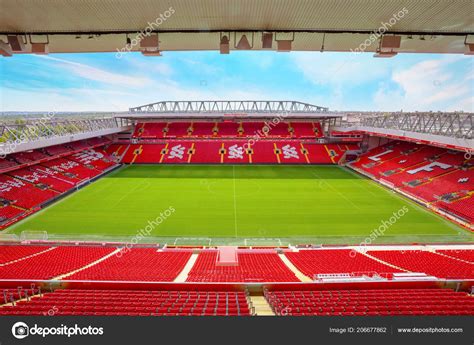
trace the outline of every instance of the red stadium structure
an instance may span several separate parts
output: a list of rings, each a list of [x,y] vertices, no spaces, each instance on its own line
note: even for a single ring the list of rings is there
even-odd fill
[[[23,238],[23,242],[7,242],[8,233],[4,233],[5,242],[0,242],[0,315],[45,315],[55,307],[54,315],[128,315],[132,316],[189,315],[249,316],[254,315],[337,315],[341,316],[406,315],[474,315],[474,302],[471,295],[474,278],[474,251],[471,244],[374,245],[363,248],[347,245],[274,247],[217,247],[206,245],[190,247],[165,244],[140,244],[124,249],[123,243],[74,241],[50,241],[46,239]],[[45,139],[26,150],[20,146],[0,160],[0,221],[3,229],[125,164],[340,164],[368,177],[467,228],[472,230],[474,181],[473,161],[467,143],[447,134],[440,140],[428,132],[387,136],[385,127],[377,127],[374,118],[347,127],[342,117],[349,115],[298,102],[241,102],[235,109],[230,102],[215,102],[217,110],[202,110],[209,103],[189,102],[185,110],[179,108],[184,102],[164,102],[131,109],[128,114],[117,114],[107,134],[91,129],[86,138],[65,141]],[[224,111],[221,107],[226,103],[231,105]]]

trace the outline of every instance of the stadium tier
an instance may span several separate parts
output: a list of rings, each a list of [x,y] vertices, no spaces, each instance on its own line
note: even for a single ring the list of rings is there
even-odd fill
[[[360,156],[357,161],[350,163],[350,166],[376,180],[381,181],[447,213],[457,216],[469,223],[474,222],[474,161],[471,156],[459,151],[455,151],[424,145],[399,141],[395,141],[369,151]]]
[[[44,204],[71,190],[93,178],[118,165],[113,158],[106,153],[100,146],[110,141],[106,139],[97,138],[91,141],[76,142],[66,145],[57,145],[54,149],[33,151],[10,155],[7,161],[12,163],[7,170],[0,174],[0,229],[20,218],[24,215],[33,213]]]
[[[375,260],[361,253],[355,252],[351,250],[333,250],[325,249],[323,250],[302,250],[298,252],[288,252],[285,254],[292,263],[304,274],[312,278],[319,274],[327,274],[350,273],[354,275],[365,275],[380,274],[384,275],[396,272],[403,272],[400,269]]]
[[[0,315],[37,315],[60,316],[74,315],[181,316],[237,316],[256,315],[303,316],[314,315],[357,316],[422,315],[474,315],[474,299],[465,292],[455,292],[449,288],[440,288],[437,279],[450,278],[468,287],[474,276],[473,249],[446,249],[446,244],[438,249],[412,250],[380,249],[363,252],[357,247],[350,248],[290,249],[280,250],[267,248],[237,249],[236,264],[219,262],[217,250],[199,248],[189,249],[158,249],[154,247],[73,246],[7,245],[0,247],[0,298]],[[61,288],[52,289],[49,280],[64,281]],[[416,280],[405,280],[411,273]],[[251,291],[245,286],[250,282],[253,287]]]
[[[43,279],[43,280],[56,278],[64,274],[70,273],[96,261],[113,252],[114,248],[88,247],[77,246],[79,247],[60,246],[62,247],[52,247],[48,248],[37,255],[32,255],[7,263],[0,267],[0,279]]]
[[[6,264],[17,260],[24,259],[29,257],[40,253],[50,249],[50,247],[44,246],[32,246],[14,245],[10,246],[6,245],[2,245],[0,252],[0,264]]]
[[[369,251],[366,253],[378,259],[409,271],[416,272],[423,272],[440,278],[455,279],[465,279],[472,278],[474,274],[474,263],[465,262],[458,259],[452,258],[438,254],[434,252],[411,250],[405,250],[401,251],[395,250],[389,250],[385,251]]]
[[[236,265],[221,265],[218,261],[218,251],[210,249],[185,249],[127,248],[88,246],[0,246],[0,279],[36,279],[45,280],[54,278],[71,281],[135,281],[168,282],[179,280],[190,282],[261,282],[296,282],[314,280],[330,276],[343,276],[356,278],[376,276],[391,280],[399,274],[410,273],[423,274],[442,279],[474,279],[474,263],[452,256],[448,253],[425,250],[371,250],[366,253],[352,249],[303,249],[296,251],[286,250],[279,255],[275,249],[240,249],[236,251],[237,256]],[[472,257],[473,249],[452,252],[465,258]]]
[[[214,122],[204,122],[177,122],[137,123],[135,130],[133,134],[132,138],[149,139],[178,138],[235,138],[240,137],[249,138],[257,136],[267,138],[318,138],[324,136],[320,122],[271,122],[253,122],[245,121],[236,122],[232,121]]]
[[[120,315],[129,316],[250,316],[248,298],[244,292],[220,291],[207,291],[203,289],[196,291],[156,291],[124,290],[57,290],[51,293],[45,293],[40,296],[36,296],[29,301],[18,302],[15,306],[6,306],[0,309],[0,315],[39,315],[60,316],[73,315],[116,316]]]
[[[238,253],[238,266],[219,266],[216,264],[217,260],[217,251],[205,252],[200,253],[195,264],[189,273],[187,281],[192,282],[265,282],[271,281],[274,282],[284,282],[299,281],[294,274],[283,262],[276,253],[266,253],[264,252],[257,254],[251,251]]]
[[[474,315],[474,299],[466,293],[453,291],[448,289],[389,289],[353,290],[300,291],[294,290],[283,291],[265,291],[265,296],[277,315],[282,316],[307,316],[311,315],[342,316],[379,316],[402,315]]]
[[[107,150],[108,154],[123,155],[122,162],[128,164],[137,164],[141,163],[154,164],[186,164],[190,163],[207,164],[327,164],[337,164],[346,151],[356,149],[355,145],[318,144],[313,142],[307,143],[300,140],[282,140],[276,141],[267,139],[250,143],[244,140],[165,140],[161,143],[148,144],[114,145],[109,146]]]
[[[441,210],[469,223],[473,220],[474,167],[470,158],[460,151],[402,141],[392,141],[361,154],[364,145],[343,135],[331,136],[323,131],[328,125],[313,121],[286,121],[270,126],[262,120],[234,121],[135,122],[129,131],[106,138],[94,138],[11,154],[0,160],[0,226],[11,231],[6,236],[20,236],[24,242],[12,245],[0,243],[0,290],[3,294],[0,315],[76,315],[177,316],[320,315],[347,316],[430,315],[474,315],[474,304],[470,295],[474,278],[474,253],[466,230],[424,210],[405,199],[393,195],[394,190],[417,199],[436,211]],[[377,233],[374,241],[392,244],[365,243],[390,219],[386,234]],[[459,242],[455,244],[412,245],[416,241],[422,241],[431,236],[430,242]],[[15,222],[41,209],[45,211],[10,227]],[[401,210],[404,214],[392,222],[392,215]],[[74,192],[71,196],[54,205],[49,204]],[[338,241],[328,247],[325,237]],[[383,188],[361,174],[383,183]],[[220,261],[224,252],[233,259]],[[200,244],[189,248],[179,243]],[[320,240],[324,245],[305,244]],[[105,176],[121,165],[121,170]],[[219,248],[220,240],[227,248]]]
[[[71,275],[66,279],[73,280],[97,280],[120,281],[173,281],[183,269],[191,256],[191,251],[173,251],[157,252],[157,250],[152,248],[134,248],[129,251],[117,251],[115,255],[93,266]]]
[[[455,258],[469,262],[474,263],[474,252],[469,250],[437,250],[436,253],[442,254],[451,257]]]

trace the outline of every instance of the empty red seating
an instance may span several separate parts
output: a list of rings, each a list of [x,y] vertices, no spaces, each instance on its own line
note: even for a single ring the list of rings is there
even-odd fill
[[[54,160],[42,163],[46,167],[48,167],[62,173],[70,178],[74,178],[78,180],[87,180],[99,175],[101,171],[93,168],[87,167],[77,162],[69,160],[65,158],[59,158]]]
[[[294,274],[283,262],[276,253],[253,253],[238,251],[238,266],[217,266],[217,251],[202,251],[199,255],[193,267],[188,276],[187,281],[192,282],[280,282],[284,281],[291,282],[299,281]]]
[[[431,146],[397,141],[375,148],[364,154],[356,161],[351,163],[352,167],[362,170],[376,179],[385,181],[411,195],[426,202],[432,202],[439,200],[435,205],[444,211],[458,216],[469,223],[473,223],[474,215],[472,198],[465,198],[474,188],[474,169],[472,165],[472,159],[466,159],[464,152],[459,152]]]
[[[18,165],[15,161],[3,158],[0,158],[0,171],[4,171],[14,167]]]
[[[456,279],[474,279],[474,264],[467,263],[431,252],[418,250],[406,250],[402,251],[396,250],[388,250],[386,251],[369,251],[368,254],[386,262],[412,272],[422,272],[439,278]]]
[[[83,140],[85,141],[79,141],[68,143],[67,145],[70,149],[74,151],[83,150],[89,149],[90,145],[87,141]]]
[[[191,136],[194,137],[200,137],[205,138],[215,136],[219,135],[218,134],[218,128],[217,123],[213,122],[195,122],[193,123],[192,124],[192,131]]]
[[[45,203],[70,190],[83,181],[94,177],[117,164],[105,151],[99,148],[85,150],[64,158],[53,158],[37,151],[15,154],[25,158],[21,161],[29,163],[20,165],[16,169],[12,169],[4,174],[0,174],[0,199],[7,200],[1,203],[0,214],[0,223],[4,224],[9,220],[15,220],[25,214],[26,209],[30,213],[35,211]],[[76,148],[88,146],[83,140]],[[102,142],[107,139],[99,138],[97,142]]]
[[[260,140],[251,147],[252,152],[251,153],[251,157],[252,163],[277,164],[278,162],[278,157],[276,153],[276,145],[273,141]]]
[[[63,192],[67,191],[75,187],[75,183],[69,180],[57,171],[49,168],[38,166],[35,166],[27,168],[18,170],[10,173],[15,177],[19,179],[23,180],[35,185],[42,185],[52,189],[56,191]]]
[[[21,164],[30,163],[38,161],[49,158],[50,156],[39,150],[31,150],[33,151],[28,151],[16,153],[11,156],[17,161],[17,162]]]
[[[310,163],[325,164],[333,164],[338,162],[342,155],[340,155],[335,151],[333,149],[333,145],[325,145],[310,143],[304,143],[304,147],[308,152],[308,158]]]
[[[221,163],[244,164],[266,164],[336,164],[342,157],[345,151],[351,149],[348,145],[327,145],[304,143],[298,140],[257,140],[253,142],[246,140],[204,140],[165,140],[161,143],[154,143],[132,144],[124,148],[120,146],[112,146],[106,151],[110,154],[120,155],[116,152],[125,153],[122,158],[122,163],[152,163],[175,164],[200,163],[217,164]]]
[[[141,145],[133,144],[127,148],[122,160],[123,163],[161,163],[164,154],[165,144],[145,144]]]
[[[314,123],[313,124],[313,129],[315,133],[316,137],[323,137],[324,135],[323,130],[321,124],[322,123],[316,122]]]
[[[101,247],[65,246],[61,246],[32,257],[0,267],[0,279],[50,279],[79,269],[99,259],[112,252],[116,248]]]
[[[247,164],[252,163],[252,156],[249,152],[248,147],[249,146],[246,141],[226,141],[222,143],[221,147],[219,150],[221,159],[221,163],[232,164]]]
[[[126,144],[112,144],[108,146],[107,145],[106,150],[107,154],[112,157],[120,157],[124,155],[128,149],[130,145]]]
[[[145,140],[149,139],[172,138],[236,138],[241,137],[250,138],[254,137],[277,138],[308,138],[323,137],[324,135],[320,122],[303,122],[271,121],[266,122],[262,121],[230,121],[214,122],[210,121],[182,122],[177,121],[173,122],[138,123],[135,127],[132,137]]]
[[[234,138],[239,136],[239,127],[241,130],[241,126],[240,123],[229,121],[225,121],[223,122],[219,122],[218,125],[218,136],[221,137],[230,137]]]
[[[48,315],[53,316],[76,315],[99,315],[110,316],[114,315],[137,316],[223,316],[249,316],[250,312],[247,297],[244,292],[223,291],[208,291],[204,290],[192,291],[155,291],[133,290],[74,290],[57,290],[53,292],[44,293],[41,297],[34,298],[29,301],[18,302],[15,306],[6,306],[0,309],[0,315]]]
[[[457,200],[449,202],[440,201],[435,204],[443,210],[447,211],[453,214],[458,215],[465,220],[470,223],[474,223],[474,194]]]
[[[108,144],[112,141],[111,140],[105,137],[97,137],[88,139],[87,140],[88,145],[93,147],[102,146]]]
[[[267,137],[287,137],[291,136],[291,133],[289,129],[289,123],[285,122],[282,122],[274,123],[270,121],[267,123],[263,125],[267,128],[263,129],[267,132]]]
[[[313,138],[317,136],[319,137],[323,135],[320,131],[320,128],[315,128],[314,124],[311,122],[292,122],[291,121],[290,126],[293,130],[293,136],[299,138]]]
[[[133,137],[145,138],[163,138],[166,133],[167,129],[167,123],[163,122],[161,123],[141,123],[136,125],[135,130],[133,134]]]
[[[84,165],[89,165],[94,167],[94,168],[102,171],[108,169],[108,168],[116,165],[112,158],[104,151],[100,149],[89,149],[76,153],[68,157],[68,159],[78,162]]]
[[[158,251],[154,248],[134,248],[129,251],[123,251],[106,259],[98,264],[79,272],[67,278],[69,280],[92,280],[115,281],[173,281],[185,266],[191,255],[191,251]]]
[[[433,201],[440,198],[444,195],[461,191],[469,191],[474,190],[474,167],[469,170],[453,170],[445,174],[433,178],[425,183],[418,186],[403,188],[408,191],[409,191],[422,199],[428,201]]]
[[[194,144],[195,151],[190,162],[198,162],[216,163],[214,164],[222,163],[226,154],[231,155],[232,153],[228,151],[225,147],[225,143],[216,140],[200,141]]]
[[[5,222],[9,219],[15,218],[25,212],[25,211],[16,207],[7,205],[8,206],[0,206],[0,224],[4,223]]]
[[[466,261],[468,261],[474,263],[474,250],[453,249],[449,250],[441,250],[437,249],[436,252],[439,253],[452,257]]]
[[[36,187],[28,182],[19,180],[9,176],[4,175],[0,175],[0,197],[6,199],[18,206],[27,209],[37,206],[53,198],[59,194],[49,189],[44,190]]]
[[[0,174],[0,226],[4,226],[38,210],[43,204],[72,189],[81,182],[92,178],[117,165],[113,157],[109,156],[107,152],[99,147],[87,149],[68,156],[67,153],[86,147],[92,146],[84,140],[64,145],[59,145],[47,148],[50,154],[62,155],[62,158],[52,157],[38,150],[12,154],[10,158],[22,163],[6,169],[4,174]],[[109,140],[105,138],[93,138],[92,143],[100,146]]]
[[[21,259],[29,256],[35,254],[42,252],[50,248],[51,247],[45,246],[35,246],[13,245],[2,245],[0,248],[0,264],[4,264],[13,261]]]
[[[285,255],[301,272],[311,278],[313,278],[318,274],[342,274],[363,275],[392,273],[401,271],[372,259],[360,253],[355,253],[354,251],[346,249],[324,249],[320,250],[301,250],[298,252],[286,252]]]
[[[300,291],[296,290],[274,291],[265,290],[265,297],[276,314],[282,316],[326,315],[337,316],[378,316],[401,315],[474,315],[474,299],[465,292],[457,292],[447,289],[430,288],[432,289],[382,289],[360,290],[326,290]]]
[[[191,162],[191,161],[196,149],[194,143],[190,141],[177,141],[171,140],[167,142],[161,153],[162,155],[160,159],[163,163],[172,164],[183,163],[187,163]]]
[[[191,124],[188,122],[173,122],[168,124],[167,130],[165,134],[165,136],[170,138],[177,137],[185,137],[190,135],[191,133]]]
[[[48,147],[44,148],[45,152],[51,156],[55,156],[62,155],[68,153],[72,151],[71,149],[64,145],[57,145]]]
[[[5,304],[31,297],[31,296],[36,295],[40,293],[40,289],[34,288],[21,288],[13,289],[3,288],[5,289],[0,289],[0,304]]]

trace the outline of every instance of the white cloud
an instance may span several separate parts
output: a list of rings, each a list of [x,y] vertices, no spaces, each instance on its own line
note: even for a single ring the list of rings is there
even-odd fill
[[[420,62],[406,69],[395,71],[391,77],[391,81],[395,83],[398,88],[393,88],[387,83],[381,83],[379,88],[372,98],[376,109],[385,110],[442,110],[453,109],[454,105],[461,107],[454,110],[473,111],[473,105],[472,99],[473,95],[472,73],[466,75],[461,79],[454,77],[449,65],[461,59],[457,57],[447,57],[449,58],[433,59]]]
[[[291,54],[296,66],[303,74],[307,80],[318,85],[338,85],[355,86],[367,82],[376,80],[388,74],[389,70],[389,65],[384,61],[373,59],[371,54],[359,54],[353,53],[349,54],[335,53],[314,53],[316,52],[306,53],[296,52]]]
[[[128,76],[122,73],[114,73],[101,69],[84,64],[50,56],[36,55],[37,57],[57,62],[59,66],[82,78],[108,84],[135,86],[141,86],[151,82],[150,78]]]

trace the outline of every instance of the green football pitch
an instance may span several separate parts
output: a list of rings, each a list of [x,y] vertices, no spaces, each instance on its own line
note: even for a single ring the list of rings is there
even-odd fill
[[[126,240],[137,236],[139,242],[156,242],[183,245],[189,244],[282,245],[302,243],[359,243],[369,237],[372,243],[380,243],[469,241],[474,238],[468,232],[387,189],[344,168],[336,166],[191,166],[143,165],[124,167],[57,202],[38,213],[9,228],[9,233],[25,236],[46,231],[50,238],[87,239],[109,239]],[[394,213],[399,213],[398,220],[392,217]]]

